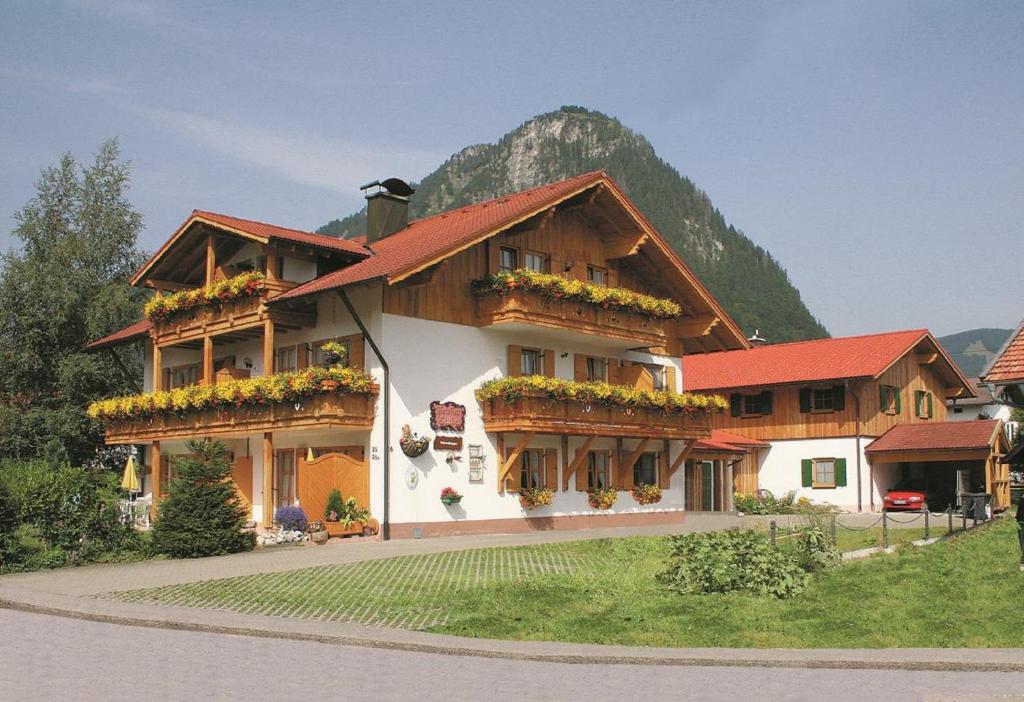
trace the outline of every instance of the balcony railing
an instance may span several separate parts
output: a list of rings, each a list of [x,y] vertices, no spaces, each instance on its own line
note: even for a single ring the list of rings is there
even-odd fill
[[[511,401],[498,397],[481,401],[485,429],[489,432],[534,432],[567,435],[680,439],[702,438],[711,435],[711,415],[704,411],[667,414],[658,409],[630,408],[597,404],[582,404],[576,400],[554,399],[543,393],[528,393]]]
[[[237,407],[221,407],[177,413],[170,413],[138,418],[105,420],[106,440],[107,444],[119,444],[203,437],[241,435],[271,431],[306,429],[345,429],[370,430],[374,420],[376,388],[372,394],[323,394],[304,398],[299,401]]]

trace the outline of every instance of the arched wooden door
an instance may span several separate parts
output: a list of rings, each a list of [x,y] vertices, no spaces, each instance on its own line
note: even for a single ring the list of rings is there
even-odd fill
[[[328,497],[333,489],[339,489],[344,500],[353,496],[360,507],[369,507],[369,472],[367,462],[353,456],[331,451],[309,462],[299,457],[297,481],[299,503],[310,520],[323,519]]]

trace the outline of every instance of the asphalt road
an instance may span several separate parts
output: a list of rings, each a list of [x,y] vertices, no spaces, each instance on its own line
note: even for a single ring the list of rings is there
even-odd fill
[[[229,635],[131,627],[0,609],[0,700],[227,700],[352,699],[376,702],[383,700],[483,700],[490,702],[505,700],[678,700],[831,700],[1024,700],[1024,673],[955,673],[707,667],[577,665],[448,656]]]

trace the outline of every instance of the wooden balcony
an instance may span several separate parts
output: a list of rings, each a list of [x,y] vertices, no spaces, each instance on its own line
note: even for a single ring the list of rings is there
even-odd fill
[[[711,415],[704,412],[668,415],[660,411],[639,409],[629,413],[620,408],[594,404],[586,406],[571,400],[555,400],[543,395],[526,395],[509,404],[499,397],[481,402],[486,432],[529,432],[566,435],[671,439],[690,439],[709,437],[711,430]]]
[[[574,301],[553,299],[528,290],[514,290],[504,295],[483,295],[475,298],[477,325],[484,326],[517,323],[575,331],[585,334],[627,341],[636,346],[667,347],[674,336],[675,320],[653,319],[643,315],[620,310],[607,310],[595,305]]]
[[[268,299],[291,288],[295,284],[277,281],[265,283],[266,287],[258,296],[246,296],[215,306],[204,306],[176,314],[168,320],[155,323],[152,333],[158,345],[201,345],[203,336],[232,337],[223,341],[241,340],[245,338],[257,338],[262,336],[265,320],[272,319],[278,329],[287,330],[316,325],[315,315],[275,310],[269,310],[265,304]]]
[[[328,393],[305,399],[297,403],[282,403],[164,414],[140,419],[105,420],[105,435],[107,444],[124,444],[163,440],[233,436],[272,431],[311,429],[334,429],[371,430],[374,419],[376,393],[368,395],[357,394],[341,395]]]

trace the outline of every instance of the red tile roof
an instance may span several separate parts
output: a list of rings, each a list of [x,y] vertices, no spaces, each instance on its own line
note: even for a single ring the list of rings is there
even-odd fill
[[[694,451],[712,451],[736,453],[747,453],[750,448],[770,447],[770,443],[756,439],[744,437],[719,430],[712,430],[710,437],[697,440]]]
[[[684,388],[689,391],[703,391],[727,389],[876,377],[930,334],[925,328],[869,335],[795,342],[763,346],[747,349],[683,356]]]
[[[406,228],[368,245],[373,255],[364,260],[311,281],[275,298],[275,302],[291,299],[377,278],[388,278],[412,272],[440,258],[470,245],[489,232],[509,226],[519,220],[565,199],[607,178],[603,171],[595,171],[554,183],[486,201],[411,222]],[[351,240],[362,242],[366,239]]]
[[[1007,342],[994,360],[984,378],[985,382],[996,383],[1009,383],[1024,382],[1024,321]]]
[[[144,319],[113,333],[91,342],[86,345],[84,349],[93,350],[112,347],[127,343],[148,335],[149,331],[152,327],[152,322]]]
[[[262,238],[282,240],[322,248],[330,249],[355,254],[365,258],[369,253],[363,245],[351,240],[282,227],[257,221],[244,219],[202,210],[194,210],[192,216],[217,224],[234,229]]]
[[[1000,420],[971,420],[973,421],[927,422],[897,425],[867,446],[865,452],[870,453],[904,451],[969,450],[991,448],[997,438],[997,433],[1001,424]]]

